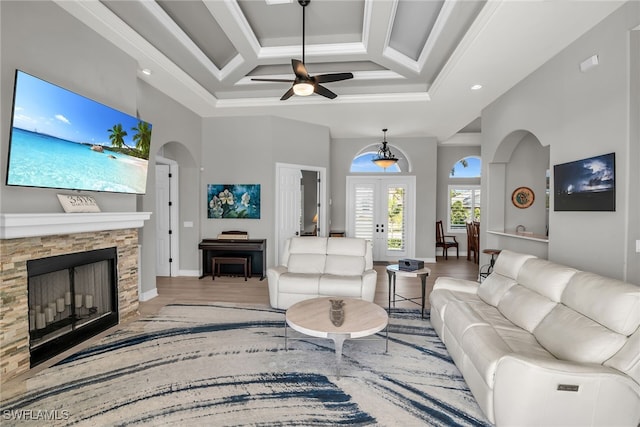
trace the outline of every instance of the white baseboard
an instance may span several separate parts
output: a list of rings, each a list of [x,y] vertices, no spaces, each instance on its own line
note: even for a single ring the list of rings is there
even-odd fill
[[[148,301],[158,296],[158,293],[157,288],[152,288],[154,289],[139,294],[139,301],[143,302]]]
[[[178,272],[178,276],[185,277],[199,277],[200,275],[200,271],[198,270],[179,270]]]

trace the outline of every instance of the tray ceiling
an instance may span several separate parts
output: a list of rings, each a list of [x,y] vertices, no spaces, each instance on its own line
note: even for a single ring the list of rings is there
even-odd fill
[[[310,74],[353,72],[354,79],[326,84],[339,97],[332,101],[317,95],[280,101],[280,96],[291,86],[287,83],[253,82],[250,77],[292,79],[291,58],[302,59],[302,8],[296,0],[103,0],[99,1],[55,0],[59,5],[137,59],[141,69],[151,69],[152,75],[138,74],[141,78],[202,116],[247,115],[271,114],[318,123],[329,127],[333,137],[379,136],[381,127],[389,127],[391,136],[434,136],[443,141],[478,118],[483,108],[621,5],[620,1],[589,1],[379,0],[313,0],[306,8],[306,64]],[[483,84],[483,90],[470,91],[472,84]]]

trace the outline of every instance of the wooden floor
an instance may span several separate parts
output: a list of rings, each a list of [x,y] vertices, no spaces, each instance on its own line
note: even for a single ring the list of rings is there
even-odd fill
[[[244,277],[217,277],[213,281],[210,275],[201,279],[194,277],[157,277],[157,284],[158,296],[149,301],[140,303],[139,314],[146,315],[156,313],[160,308],[168,304],[179,303],[225,302],[236,303],[269,304],[267,279],[251,278],[245,282]],[[424,265],[432,270],[427,280],[426,294],[428,295],[436,278],[440,276],[446,276],[472,280],[477,280],[478,266],[464,257],[458,259],[451,257],[447,260],[438,256],[436,263]],[[388,279],[384,265],[374,265],[378,273],[376,293],[374,302],[384,307],[388,306]],[[397,277],[397,283],[396,292],[404,297],[420,299],[420,281],[416,278]],[[396,303],[396,307],[419,307],[406,301]],[[429,306],[427,296],[426,307]]]

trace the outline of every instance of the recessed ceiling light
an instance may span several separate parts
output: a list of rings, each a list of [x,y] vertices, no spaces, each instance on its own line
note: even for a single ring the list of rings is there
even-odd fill
[[[141,70],[142,73],[148,76],[149,76],[153,73],[152,72],[150,69],[146,68],[145,68]]]
[[[473,90],[478,90],[482,88],[483,86],[479,84],[476,84],[472,85],[470,89]]]

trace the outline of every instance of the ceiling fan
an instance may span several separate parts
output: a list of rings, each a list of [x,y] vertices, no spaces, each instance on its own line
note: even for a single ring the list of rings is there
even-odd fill
[[[295,80],[279,79],[274,79],[252,78],[253,81],[284,82],[292,83],[292,87],[279,99],[286,100],[295,94],[301,96],[307,96],[315,93],[331,99],[338,97],[335,93],[320,84],[345,80],[353,78],[353,73],[344,73],[323,74],[315,76],[310,76],[307,71],[305,64],[305,7],[309,4],[311,0],[298,0],[298,3],[303,7],[302,34],[302,61],[295,59],[291,60],[293,69],[295,76]]]

